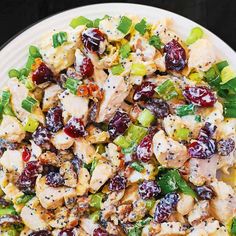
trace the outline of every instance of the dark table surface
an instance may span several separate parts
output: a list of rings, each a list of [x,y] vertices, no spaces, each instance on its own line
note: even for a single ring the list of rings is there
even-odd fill
[[[2,45],[17,33],[34,23],[46,17],[68,9],[89,4],[109,2],[119,2],[136,3],[159,7],[182,15],[204,26],[217,35],[227,43],[236,51],[236,0],[147,0],[125,1],[115,1],[77,0],[0,0],[0,28],[1,32],[0,41],[0,45]]]

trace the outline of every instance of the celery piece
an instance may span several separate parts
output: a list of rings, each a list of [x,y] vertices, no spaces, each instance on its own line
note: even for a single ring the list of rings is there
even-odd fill
[[[192,73],[187,77],[191,80],[197,82],[201,82],[203,78],[202,74],[198,72],[193,72],[195,73]]]
[[[128,148],[130,146],[130,142],[128,141],[127,140],[123,135],[118,135],[120,136],[116,137],[114,141],[113,140],[114,143],[122,148]]]
[[[119,51],[120,54],[122,58],[126,58],[130,55],[131,49],[130,45],[127,43],[123,45],[122,45]]]
[[[176,110],[176,114],[181,117],[184,116],[189,115],[193,115],[195,112],[195,106],[192,104],[188,104],[190,105],[182,105],[177,107]]]
[[[37,128],[39,124],[39,122],[35,119],[29,116],[27,120],[25,125],[24,126],[24,130],[28,132],[33,133]]]
[[[87,18],[83,16],[79,16],[79,17],[72,19],[70,23],[70,25],[74,30],[77,26],[82,25],[86,25],[88,27],[92,27],[93,25],[93,21],[92,21]]]
[[[172,81],[170,80],[166,80],[166,81],[162,83],[162,84],[155,88],[155,90],[159,95],[161,97],[165,99],[165,100],[169,100],[173,98],[178,96],[180,94],[178,94]]]
[[[89,196],[89,201],[90,199],[89,204],[90,206],[98,209],[101,209],[101,206],[104,195],[103,193],[95,193],[97,194],[93,194]]]
[[[139,172],[141,172],[145,169],[143,165],[141,163],[137,162],[133,162],[130,166],[134,169]]]
[[[125,16],[122,16],[121,20],[120,21],[118,27],[117,25],[117,29],[123,33],[123,34],[127,34],[128,33],[130,29],[132,24],[132,20]]]
[[[180,128],[175,131],[175,135],[176,139],[180,141],[185,140],[185,141],[188,140],[190,132],[190,130],[186,128]]]
[[[9,70],[8,74],[9,78],[16,78],[14,77],[19,78],[20,76],[20,72],[19,71],[15,69],[10,69],[12,70]]]
[[[225,84],[226,83],[230,80],[234,78],[236,78],[236,74],[230,66],[227,66],[223,68],[221,72],[221,76],[222,82],[221,84]]]
[[[0,208],[0,216],[7,215],[15,215],[16,213],[16,212],[13,206],[11,205],[5,208]]]
[[[111,69],[112,74],[115,75],[119,75],[124,71],[124,67],[120,64],[113,66]]]
[[[33,195],[29,195],[25,194],[23,195],[16,199],[15,205],[16,204],[17,205],[25,204],[29,201],[35,196]]]
[[[89,216],[90,220],[91,218],[94,223],[98,221],[100,217],[100,211],[96,211],[92,213],[92,214]]]
[[[199,27],[195,27],[191,30],[190,34],[186,40],[186,44],[188,45],[192,44],[198,40],[198,39],[202,38],[204,33],[203,34],[203,30]]]
[[[228,62],[225,60],[224,61],[218,62],[216,65],[219,71],[220,73],[224,67],[229,66]]]
[[[147,29],[147,23],[145,19],[142,19],[140,22],[135,25],[135,30],[136,30],[142,35],[144,35],[146,33]]]
[[[138,143],[142,140],[147,133],[147,129],[143,127],[138,126],[133,124],[131,124],[127,130],[125,134],[125,136],[128,142],[132,143],[132,142],[137,144]]]
[[[144,109],[138,117],[138,119],[137,119],[141,125],[145,127],[149,127],[154,120],[155,120],[155,116],[147,109]]]
[[[134,75],[138,76],[142,76],[146,75],[147,71],[145,65],[141,63],[133,63],[131,67],[131,74]]]

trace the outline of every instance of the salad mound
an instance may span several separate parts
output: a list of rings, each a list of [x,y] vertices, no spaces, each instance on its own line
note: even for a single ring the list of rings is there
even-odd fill
[[[53,31],[44,35],[39,43],[29,47],[28,60],[23,68],[10,70],[7,85],[1,90],[0,99],[0,234],[4,236],[102,236],[115,235],[119,236],[214,235],[236,235],[236,152],[235,148],[236,134],[236,74],[226,60],[217,57],[216,50],[200,27],[193,28],[186,39],[177,35],[172,19],[163,19],[151,23],[147,19],[129,15],[106,17],[90,20],[83,16],[72,19],[67,28]]]

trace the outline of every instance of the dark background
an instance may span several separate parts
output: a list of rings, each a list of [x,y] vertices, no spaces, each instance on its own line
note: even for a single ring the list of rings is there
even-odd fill
[[[75,0],[4,0],[0,0],[0,45],[4,44],[4,43],[17,33],[32,24],[44,18],[56,13],[72,8],[89,4],[111,2],[119,2],[136,3],[159,7],[182,15],[206,27],[226,42],[236,51],[236,0],[150,0],[116,1]]]

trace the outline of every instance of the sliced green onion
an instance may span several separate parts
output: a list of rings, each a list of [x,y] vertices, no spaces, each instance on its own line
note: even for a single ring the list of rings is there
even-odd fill
[[[138,76],[142,76],[146,75],[147,71],[145,65],[141,63],[133,63],[131,67],[131,74],[134,75]]]
[[[217,67],[215,66],[211,67],[207,72],[206,71],[204,76],[205,78],[207,83],[214,89],[218,89],[220,87],[220,83],[222,82],[220,75],[220,73]]]
[[[3,106],[7,106],[5,105],[9,104],[11,95],[9,91],[2,91],[2,95],[1,102]]]
[[[189,115],[193,115],[195,112],[195,106],[192,104],[188,104],[190,105],[186,105],[178,106],[176,109],[176,114],[181,117],[184,116]]]
[[[9,70],[8,74],[9,78],[19,78],[20,76],[20,72],[19,71],[15,69],[10,69],[12,70]]]
[[[223,61],[222,61],[216,64],[216,65],[218,69],[220,73],[224,67],[229,66],[228,62],[225,60]]]
[[[99,219],[100,217],[100,211],[96,211],[92,213],[89,217],[95,224]]]
[[[81,81],[78,80],[73,78],[69,78],[66,80],[65,87],[73,94],[77,94],[78,85],[81,84]]]
[[[232,220],[230,230],[230,232],[232,236],[236,236],[236,218],[235,216]]]
[[[32,111],[33,113],[34,108],[38,105],[38,101],[33,98],[34,97],[27,96],[27,98],[22,101],[21,106],[22,108],[31,113]]]
[[[141,125],[145,127],[149,127],[154,120],[155,120],[155,116],[147,109],[144,109],[138,117],[137,119]]]
[[[137,162],[133,162],[130,166],[134,169],[139,172],[141,172],[145,169],[143,165],[142,164]]]
[[[25,194],[21,196],[22,197],[17,198],[15,204],[18,205],[25,204],[29,201],[35,196],[33,195],[29,195]]]
[[[147,132],[147,129],[143,127],[138,126],[133,124],[131,124],[125,134],[125,136],[128,142],[132,143],[132,142],[137,144],[138,143],[143,139]]]
[[[169,100],[178,96],[179,95],[176,90],[174,84],[171,80],[167,80],[164,82],[159,86],[155,88],[155,90],[159,95],[161,97],[165,99],[165,100]]]
[[[7,215],[16,215],[16,211],[14,207],[11,205],[5,208],[0,208],[0,216]]]
[[[31,80],[27,79],[24,84],[25,84],[26,88],[31,91],[32,90],[34,90],[35,86],[33,82]]]
[[[135,29],[142,35],[144,35],[146,33],[147,29],[147,23],[145,19],[142,19],[140,22],[135,25]]]
[[[187,141],[189,137],[190,131],[189,129],[185,128],[178,128],[180,129],[176,129],[175,134],[176,139],[180,141],[185,140],[183,141]]]
[[[95,28],[99,28],[100,21],[102,21],[102,20],[110,18],[110,16],[108,15],[106,15],[102,18],[98,18],[93,21],[93,27]]]
[[[225,102],[224,105],[224,117],[231,118],[236,118],[236,103],[230,102]]]
[[[223,84],[224,84],[230,80],[234,78],[236,78],[236,74],[230,66],[227,66],[223,68],[221,72],[222,85]]]
[[[92,174],[98,163],[98,160],[95,158],[94,158],[91,164],[90,173],[91,174]]]
[[[157,35],[152,35],[149,40],[149,44],[153,46],[157,49],[160,50],[163,45],[164,45],[161,41],[160,37]]]
[[[131,142],[129,147],[125,148],[122,148],[122,153],[126,155],[127,153],[128,155],[131,154],[136,150],[137,144],[133,142]]]
[[[87,18],[83,16],[79,16],[79,17],[72,19],[70,23],[70,25],[74,30],[77,26],[82,25],[86,25],[88,27],[93,27],[93,21],[88,19]]]
[[[120,64],[113,66],[111,69],[112,74],[115,75],[119,75],[124,71],[124,67]]]
[[[129,143],[123,135],[118,135],[120,136],[116,137],[114,141],[113,140],[114,143],[122,148],[126,148],[125,149],[129,147],[130,147],[130,141]]]
[[[201,82],[203,78],[203,75],[202,74],[198,72],[193,72],[195,73],[192,73],[188,76],[190,80],[200,83],[198,82]]]
[[[131,27],[132,23],[132,20],[125,16],[122,16],[121,20],[120,21],[118,26],[117,27],[118,30],[122,32],[122,33],[126,35],[129,31]]]
[[[34,58],[42,58],[41,53],[40,55],[39,49],[35,46],[31,45],[29,48],[29,54]]]
[[[200,115],[196,115],[195,117],[195,121],[200,122],[201,122],[201,116]]]
[[[3,109],[3,113],[6,115],[12,116],[16,116],[15,115],[10,105],[11,104],[6,104],[8,105],[5,105]]]
[[[126,44],[122,45],[119,51],[120,54],[122,58],[126,58],[130,55],[131,49],[129,44],[127,42]]]
[[[95,193],[97,194],[93,194],[89,195],[89,201],[90,199],[89,204],[90,206],[95,208],[97,209],[101,209],[101,205],[103,200],[104,194],[102,193]]]
[[[199,39],[203,37],[203,33],[204,34],[202,29],[199,27],[195,27],[191,30],[190,34],[186,40],[187,45],[193,44],[195,42]]]
[[[101,154],[105,153],[106,149],[105,151],[105,146],[101,143],[99,144],[97,144],[96,147],[96,151],[100,154]]]
[[[145,201],[146,205],[147,212],[148,211],[150,211],[154,206],[156,202],[156,200],[154,199],[150,199]]]
[[[37,128],[39,124],[39,122],[31,117],[29,116],[27,120],[25,125],[24,126],[24,130],[28,132],[33,133]]]
[[[20,77],[23,76],[27,77],[29,74],[29,70],[26,68],[22,68],[20,71]]]
[[[67,33],[65,32],[61,32],[54,34],[52,37],[53,43],[53,47],[55,48],[60,46],[64,43],[67,42]]]
[[[35,58],[29,55],[28,58],[28,59],[25,66],[27,69],[31,70],[32,66],[35,62]]]

